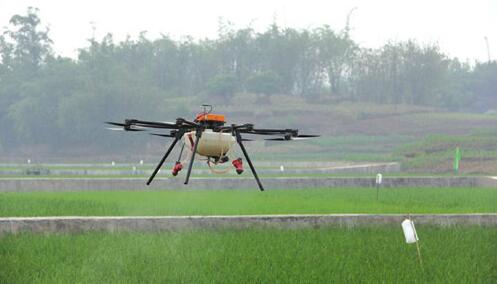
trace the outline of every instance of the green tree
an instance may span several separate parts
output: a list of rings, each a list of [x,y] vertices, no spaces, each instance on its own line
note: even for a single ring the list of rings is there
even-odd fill
[[[438,46],[421,46],[412,41],[400,43],[390,43],[377,50],[362,50],[353,66],[351,73],[354,97],[358,99],[383,103],[402,103],[420,105],[445,105],[445,90],[450,79],[449,65],[450,61],[444,54],[440,52]]]
[[[348,36],[349,26],[339,33],[326,26],[311,30],[305,29],[281,28],[274,23],[262,32],[255,32],[251,27],[235,30],[232,25],[220,25],[219,38],[198,40],[188,37],[176,40],[164,35],[157,39],[149,39],[145,32],[117,43],[110,34],[99,40],[91,38],[86,47],[80,48],[77,61],[52,54],[48,29],[42,26],[37,9],[29,8],[26,14],[13,16],[0,38],[0,144],[9,151],[21,147],[35,147],[55,151],[66,151],[78,147],[81,151],[96,152],[110,150],[115,142],[102,126],[101,121],[122,119],[126,117],[139,117],[162,120],[165,113],[177,115],[181,108],[188,106],[203,94],[222,103],[229,103],[236,91],[246,91],[258,94],[260,102],[272,94],[296,95],[312,99],[312,94],[325,90],[342,100],[364,101],[380,103],[426,105],[461,110],[487,111],[497,109],[497,62],[478,63],[473,67],[448,57],[435,45],[424,45],[411,41],[386,44],[380,48],[371,49],[361,48]],[[133,147],[145,141],[143,137],[124,136],[120,141],[123,147]]]
[[[329,85],[331,89],[331,93],[335,95],[343,96],[346,91],[343,88],[342,84],[350,70],[358,50],[357,45],[349,37],[348,30],[346,27],[345,31],[340,34],[335,33],[329,26],[325,25],[315,31],[318,42],[318,49],[319,59],[327,77]]]
[[[472,103],[473,106],[482,111],[493,110],[493,111],[497,110],[497,61],[491,61],[489,62],[476,64],[473,72],[471,81],[469,85],[470,91],[475,95],[474,100]]]
[[[210,97],[222,99],[223,102],[228,103],[232,100],[231,99],[237,90],[237,80],[235,76],[231,74],[221,74],[216,76],[209,81],[207,85],[207,93]]]
[[[258,95],[258,102],[260,103],[264,102],[264,103],[268,101],[268,96],[274,94],[281,92],[281,79],[278,74],[272,71],[263,71],[265,72],[260,72],[253,75],[248,78],[246,83],[246,87],[247,91],[254,93]]]
[[[9,20],[9,25],[0,37],[0,50],[2,63],[0,67],[0,127],[7,141],[3,143],[12,145],[21,142],[21,136],[15,135],[15,133],[22,134],[25,139],[23,131],[28,129],[28,123],[22,120],[21,113],[21,109],[35,108],[38,101],[42,99],[35,97],[42,92],[39,87],[38,77],[40,69],[52,58],[51,44],[52,42],[48,35],[48,28],[41,28],[41,21],[38,15],[38,9],[28,7],[26,15],[15,15]]]
[[[52,51],[51,47],[52,41],[48,35],[49,30],[46,26],[42,31],[40,27],[41,21],[38,15],[39,10],[35,8],[29,7],[26,15],[14,15],[10,20],[10,29],[4,32],[4,41],[8,38],[12,41],[11,46],[13,63],[22,66],[23,68],[30,69],[31,73],[35,71],[52,55]]]
[[[254,71],[271,70],[280,76],[282,91],[284,93],[290,94],[294,92],[295,82],[295,70],[299,57],[299,51],[297,45],[295,44],[298,37],[298,31],[289,28],[282,30],[276,24],[272,24],[267,31],[258,35],[255,40],[255,46],[258,56],[257,65]]]
[[[12,66],[13,46],[11,43],[7,42],[5,35],[1,34],[3,35],[0,35],[0,76],[1,76],[7,73],[11,67]]]
[[[281,86],[281,79],[278,74],[272,71],[264,71],[255,74],[248,78],[247,83],[247,90],[254,93],[259,94],[268,95],[275,94],[280,92]]]

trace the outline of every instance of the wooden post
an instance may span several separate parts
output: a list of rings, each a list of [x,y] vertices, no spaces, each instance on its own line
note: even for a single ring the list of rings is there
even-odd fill
[[[423,270],[423,266],[422,259],[420,249],[419,243],[419,239],[417,235],[417,231],[416,231],[412,220],[410,214],[408,214],[408,219],[410,220],[411,226],[415,235],[416,244],[418,257],[420,264]]]

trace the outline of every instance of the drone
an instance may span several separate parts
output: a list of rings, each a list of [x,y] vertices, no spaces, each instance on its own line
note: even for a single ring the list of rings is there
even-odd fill
[[[177,118],[175,122],[165,122],[147,121],[135,119],[125,119],[124,123],[112,122],[105,122],[119,128],[107,128],[113,130],[121,130],[133,132],[150,130],[151,129],[159,129],[168,130],[170,133],[149,133],[152,135],[164,137],[173,138],[172,142],[151,175],[146,184],[149,186],[177,143],[182,139],[182,144],[178,159],[173,167],[172,173],[175,177],[183,168],[183,164],[181,158],[185,149],[189,152],[189,157],[188,169],[184,185],[188,184],[192,168],[196,155],[206,158],[208,166],[226,163],[230,160],[228,153],[234,148],[234,144],[237,143],[242,151],[260,190],[264,192],[264,188],[259,178],[243,143],[246,141],[254,141],[253,139],[243,138],[242,134],[262,135],[273,136],[264,140],[279,141],[288,141],[306,139],[320,136],[318,135],[302,135],[298,133],[298,129],[260,129],[249,123],[237,125],[237,124],[226,125],[225,116],[221,114],[216,114],[212,113],[213,105],[202,105],[203,111],[197,115],[193,121],[189,121],[183,118]],[[244,172],[242,157],[236,159],[232,159],[232,164],[238,175]]]

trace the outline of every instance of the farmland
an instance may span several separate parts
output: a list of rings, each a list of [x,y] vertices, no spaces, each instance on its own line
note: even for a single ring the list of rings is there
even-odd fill
[[[397,213],[401,214],[416,213],[497,213],[497,190],[493,188],[398,188],[380,189],[379,200],[376,200],[376,190],[369,188],[323,188],[321,189],[275,190],[262,193],[255,190],[219,190],[151,191],[101,191],[79,192],[46,192],[0,193],[0,216],[6,217],[23,216],[129,216],[138,215],[147,216],[170,215],[247,215],[270,214],[315,214],[338,213]]]
[[[418,233],[420,237],[423,266],[418,263],[415,245],[405,245],[400,226],[374,226],[349,229],[333,228],[286,230],[273,229],[265,230],[256,229],[209,231],[200,230],[158,233],[119,233],[115,234],[99,233],[69,234],[32,234],[8,235],[0,238],[0,280],[7,283],[34,283],[73,282],[76,278],[79,282],[106,283],[132,282],[233,283],[261,282],[278,283],[332,282],[372,282],[405,283],[433,282],[442,283],[495,283],[497,279],[497,261],[495,257],[497,233],[496,228],[466,227],[444,228],[418,225]]]

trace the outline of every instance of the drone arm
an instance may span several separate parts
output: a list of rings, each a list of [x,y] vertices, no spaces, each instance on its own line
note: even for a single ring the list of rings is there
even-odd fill
[[[318,137],[321,135],[303,134],[299,134],[298,129],[263,129],[249,128],[244,129],[240,129],[239,132],[242,133],[257,135],[281,136],[283,137],[264,139],[267,140],[280,141],[299,140],[313,138]]]
[[[203,129],[199,128],[198,127],[195,133],[196,138],[193,150],[192,149],[192,154],[189,165],[186,178],[184,184],[188,184],[191,173],[192,168],[199,141],[203,131]]]
[[[181,125],[177,123],[160,122],[148,121],[133,119],[129,119],[131,120],[126,120],[124,121],[130,125],[135,125],[141,127],[155,128],[170,129],[179,129]]]
[[[255,178],[259,187],[260,191],[264,191],[264,188],[261,183],[253,165],[244,146],[242,142],[243,140],[239,132],[235,130],[236,139],[246,159]]]
[[[174,141],[172,143],[168,149],[165,154],[162,158],[152,174],[146,184],[149,185],[152,181],[162,166],[168,156],[171,152],[174,147],[178,141],[182,136],[184,134],[184,130],[182,129],[180,129],[176,134]]]
[[[199,125],[197,123],[189,121],[183,118],[177,118],[176,123],[178,124],[187,125],[191,127],[198,127]]]
[[[169,122],[163,122],[149,121],[134,119],[125,119],[124,123],[114,122],[105,122],[108,124],[115,126],[123,127],[124,130],[131,131],[142,131],[146,128],[165,129],[169,129],[178,130],[184,128],[194,129],[194,128],[198,127],[198,124],[186,120],[182,118],[178,118],[175,123]]]

